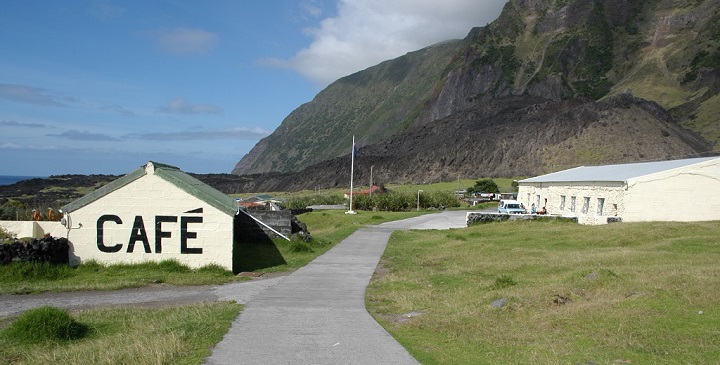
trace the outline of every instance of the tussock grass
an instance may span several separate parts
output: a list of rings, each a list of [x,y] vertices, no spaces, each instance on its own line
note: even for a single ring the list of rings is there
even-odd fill
[[[49,306],[44,306],[39,308],[31,309],[24,313],[7,328],[2,331],[2,335],[8,339],[15,342],[25,344],[33,344],[45,342],[61,342],[75,340],[82,338],[88,331],[88,327],[73,319],[67,311]]]
[[[73,317],[88,327],[89,331],[85,337],[74,341],[37,343],[30,345],[18,342],[5,336],[0,336],[0,363],[13,364],[70,364],[74,365],[129,364],[200,364],[210,353],[210,348],[220,341],[241,309],[241,305],[229,302],[139,310],[135,308],[90,310],[73,313]]]
[[[720,264],[720,222],[614,224],[602,226],[582,226],[572,223],[544,221],[518,221],[479,225],[452,231],[394,232],[383,259],[389,274],[374,277],[366,295],[369,310],[417,359],[426,364],[507,364],[511,363],[556,364],[596,363],[671,364],[681,363],[704,364],[720,363]],[[413,311],[423,313],[409,320],[396,320]],[[506,299],[505,305],[499,308],[491,304],[497,299]]]

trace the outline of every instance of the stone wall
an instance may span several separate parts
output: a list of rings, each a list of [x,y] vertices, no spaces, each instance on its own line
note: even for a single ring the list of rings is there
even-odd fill
[[[5,265],[14,262],[47,262],[55,264],[69,264],[69,244],[67,239],[63,238],[44,237],[40,239],[33,239],[28,242],[24,242],[17,240],[6,240],[9,242],[0,242],[0,264]]]
[[[562,219],[577,222],[577,218],[570,218],[551,215],[523,214],[487,213],[489,212],[468,212],[466,216],[466,224],[469,226],[475,223],[484,223],[497,222],[511,220],[525,220],[548,219]]]
[[[257,219],[269,226],[283,235],[287,237],[293,233],[292,228],[292,212],[288,210],[275,211],[263,210],[251,210],[247,212]],[[235,229],[235,235],[246,235],[252,237],[268,236],[277,238],[277,234],[263,225],[256,222],[242,213],[236,216]]]

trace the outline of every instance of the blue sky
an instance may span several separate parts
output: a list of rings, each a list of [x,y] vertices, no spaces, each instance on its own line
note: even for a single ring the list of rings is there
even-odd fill
[[[61,174],[125,174],[151,160],[177,166],[185,171],[199,173],[227,173],[259,140],[273,132],[290,112],[308,101],[333,80],[443,40],[464,37],[472,26],[482,26],[496,19],[506,0],[270,0],[266,1],[230,0],[137,1],[87,0],[10,0],[0,3],[0,175],[43,176]]]

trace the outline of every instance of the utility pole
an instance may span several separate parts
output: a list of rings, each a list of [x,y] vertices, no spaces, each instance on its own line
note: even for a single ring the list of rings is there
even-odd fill
[[[370,174],[370,190],[369,194],[370,198],[372,196],[373,186],[374,186],[373,179],[373,165],[371,165]]]

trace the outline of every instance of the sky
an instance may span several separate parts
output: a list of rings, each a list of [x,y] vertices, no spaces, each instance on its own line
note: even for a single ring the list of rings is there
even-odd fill
[[[261,139],[271,134],[294,109],[312,100],[316,94],[336,79],[444,40],[464,38],[473,26],[484,26],[497,18],[506,0],[185,0],[181,1],[149,0],[8,0],[0,3],[0,175],[43,176],[66,174],[126,174],[151,161],[173,165],[192,173],[230,173],[236,164]]]

